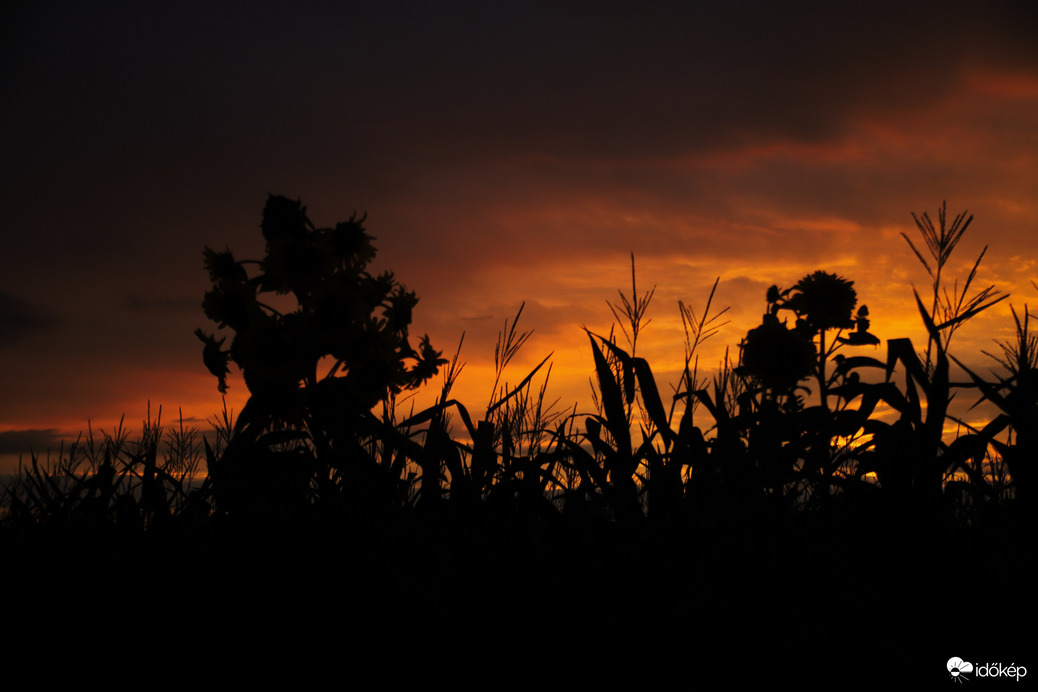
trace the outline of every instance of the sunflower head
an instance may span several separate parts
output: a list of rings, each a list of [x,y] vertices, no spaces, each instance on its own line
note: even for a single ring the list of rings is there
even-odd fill
[[[853,312],[857,302],[857,295],[852,282],[836,275],[821,271],[817,271],[800,280],[793,288],[794,293],[785,303],[784,307],[791,309],[802,319],[813,332],[854,327]]]
[[[799,381],[809,376],[814,366],[816,352],[813,342],[798,332],[789,328],[772,315],[766,315],[764,321],[760,326],[749,331],[741,344],[741,364],[738,370],[741,374],[751,377],[768,389],[779,391],[793,389]]]

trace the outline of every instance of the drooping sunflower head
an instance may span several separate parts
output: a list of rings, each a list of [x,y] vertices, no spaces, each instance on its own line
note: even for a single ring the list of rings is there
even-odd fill
[[[740,373],[753,378],[766,388],[779,391],[790,390],[801,380],[809,376],[814,366],[816,352],[813,342],[795,330],[791,330],[772,315],[768,315],[760,326],[748,332],[741,345],[741,358]]]

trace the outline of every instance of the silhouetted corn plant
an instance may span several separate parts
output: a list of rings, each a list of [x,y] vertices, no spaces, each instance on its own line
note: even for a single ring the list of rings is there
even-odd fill
[[[81,436],[66,449],[63,442],[56,459],[42,458],[32,452],[28,466],[20,466],[17,475],[6,489],[9,521],[15,525],[97,531],[116,528],[125,533],[141,533],[163,527],[174,519],[204,521],[212,510],[208,502],[206,484],[195,477],[202,459],[197,430],[185,427],[181,418],[178,429],[163,432],[160,409],[158,417],[144,421],[140,437],[132,441],[123,419],[111,433],[102,430],[98,439],[89,423],[86,436]]]
[[[436,405],[407,418],[401,425],[410,428],[419,426],[424,439],[420,459],[423,508],[437,506],[443,498],[443,483],[449,483],[449,496],[453,504],[471,509],[482,502],[509,507],[517,497],[544,499],[549,487],[556,485],[557,445],[553,429],[560,417],[546,397],[551,365],[540,387],[533,390],[534,379],[551,358],[550,353],[515,386],[503,380],[505,369],[528,339],[531,332],[518,332],[517,325],[523,309],[522,304],[510,324],[506,319],[495,350],[495,377],[491,400],[482,419],[476,424],[464,405],[450,397],[450,391],[463,366],[458,360],[458,352],[445,373],[443,387]],[[450,410],[456,411],[465,427],[467,442],[453,438],[447,424]]]
[[[615,345],[615,329],[619,328],[629,346],[629,352],[632,357],[636,356],[638,339],[642,332],[652,321],[647,316],[648,310],[655,292],[655,286],[640,297],[637,290],[635,260],[634,254],[631,252],[631,297],[626,296],[622,290],[618,291],[620,299],[619,305],[606,301],[615,319],[608,340]],[[631,407],[638,401],[632,395],[626,405],[628,419],[630,420],[633,412]],[[615,369],[620,364],[607,352],[607,359]],[[641,410],[642,424],[648,423],[644,410]],[[637,382],[631,381],[630,386],[637,388]],[[623,374],[618,369],[617,374]]]
[[[701,344],[716,334],[727,322],[719,321],[727,311],[727,307],[712,315],[711,310],[719,281],[719,276],[712,287],[700,316],[690,307],[679,301],[679,310],[685,335],[685,355],[683,372],[671,398],[669,407],[665,409],[648,363],[640,359],[634,359],[635,372],[640,386],[645,414],[649,425],[642,428],[642,437],[652,443],[644,448],[647,464],[647,476],[642,479],[646,489],[649,518],[668,521],[678,516],[684,501],[686,477],[691,479],[693,472],[708,467],[707,450],[703,433],[694,423],[694,413],[699,401],[693,394],[702,384],[699,374],[697,350]],[[680,419],[675,420],[680,407]]]
[[[944,425],[949,416],[949,406],[953,398],[948,349],[953,333],[970,319],[1008,297],[991,287],[968,295],[987,247],[980,253],[961,289],[956,281],[950,293],[943,284],[946,265],[972,219],[964,212],[947,225],[946,205],[941,206],[936,227],[925,213],[921,219],[912,215],[927,245],[932,266],[906,235],[902,235],[932,278],[932,300],[928,309],[916,291],[915,301],[927,332],[928,346],[922,357],[916,353],[909,339],[889,340],[885,382],[881,385],[859,385],[858,390],[868,393],[869,402],[881,401],[898,413],[898,419],[892,423],[870,418],[862,429],[872,437],[860,450],[863,470],[874,472],[883,488],[903,498],[915,497],[934,504],[940,497],[950,475],[959,470],[969,475],[979,459],[984,457],[985,437],[995,433],[989,425],[982,434],[969,433],[949,444],[944,439]],[[904,369],[903,390],[893,388],[890,379],[898,364]]]
[[[990,285],[970,296],[969,291],[975,279],[980,264],[989,247],[985,246],[979,254],[960,291],[957,278],[950,293],[943,281],[943,273],[955,248],[961,240],[973,219],[966,210],[959,214],[948,224],[946,211],[948,203],[944,202],[938,212],[938,223],[936,227],[928,214],[924,212],[921,218],[912,213],[914,220],[930,256],[930,261],[917,249],[907,234],[901,234],[932,279],[932,299],[929,315],[930,322],[943,325],[940,331],[941,345],[947,353],[952,336],[964,321],[1008,297]],[[934,334],[928,334],[927,350],[923,361],[929,369],[933,367],[932,356],[936,345]]]
[[[984,442],[992,445],[1008,469],[1016,497],[1025,505],[1032,505],[1038,460],[1038,336],[1031,334],[1029,322],[1031,315],[1025,305],[1022,319],[1013,308],[1012,313],[1015,324],[1015,341],[998,342],[1001,353],[989,354],[1004,370],[1004,374],[993,373],[994,381],[985,380],[956,359],[956,363],[966,371],[982,398],[997,407],[1000,414],[978,433]],[[981,477],[974,479],[976,486],[988,476],[974,465],[972,471]]]
[[[725,356],[712,380],[712,388],[698,388],[693,394],[711,416],[714,423],[697,437],[703,437],[701,443],[694,434],[690,437],[700,452],[696,455],[686,487],[690,495],[690,501],[703,514],[711,514],[717,507],[733,503],[748,508],[756,506],[766,489],[762,470],[751,456],[747,447],[745,423],[753,417],[742,410],[754,400],[746,379],[738,373],[726,350]],[[710,454],[702,454],[704,447]]]

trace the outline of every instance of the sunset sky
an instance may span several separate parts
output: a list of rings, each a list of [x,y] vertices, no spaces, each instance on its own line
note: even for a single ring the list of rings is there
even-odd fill
[[[0,13],[3,233],[0,273],[0,456],[45,449],[88,425],[109,429],[122,413],[138,431],[148,403],[170,423],[179,407],[198,426],[221,407],[215,379],[204,368],[195,328],[213,329],[199,306],[209,283],[202,264],[202,247],[231,248],[239,258],[261,258],[260,213],[269,192],[302,199],[317,226],[328,226],[364,210],[379,251],[374,270],[390,269],[421,298],[412,328],[450,356],[465,332],[458,396],[477,412],[487,404],[496,334],[526,300],[520,327],[535,332],[508,376],[514,381],[553,350],[552,393],[564,408],[586,403],[593,366],[584,327],[608,333],[618,288],[630,294],[630,252],[635,253],[640,291],[657,287],[640,350],[663,381],[680,366],[683,353],[679,299],[699,310],[718,276],[717,307],[731,306],[729,323],[702,354],[711,367],[761,319],[768,286],[788,287],[817,268],[851,278],[880,338],[923,337],[911,287],[926,293],[929,278],[899,234],[917,235],[911,213],[968,210],[976,217],[956,255],[954,276],[964,277],[985,244],[990,245],[978,279],[1013,296],[957,334],[952,353],[984,370],[994,340],[1011,336],[1010,306],[1038,303],[1038,92],[1038,5],[1032,2],[850,3],[818,2],[310,2],[202,3],[58,2],[8,2]],[[248,391],[235,371],[228,400],[238,410]]]

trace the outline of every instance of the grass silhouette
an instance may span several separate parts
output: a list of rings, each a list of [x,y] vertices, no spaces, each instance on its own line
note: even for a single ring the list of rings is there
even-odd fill
[[[428,628],[492,628],[506,621],[540,629],[548,612],[588,635],[601,631],[650,640],[653,632],[674,632],[704,660],[761,656],[846,666],[866,655],[905,663],[903,647],[952,646],[955,641],[1011,643],[1005,619],[953,606],[995,587],[1023,613],[1033,613],[1034,464],[1038,461],[1038,398],[1035,394],[1036,349],[1027,309],[1015,316],[1017,338],[995,357],[1006,373],[988,381],[961,365],[979,395],[1001,411],[990,423],[947,440],[952,333],[1004,297],[989,287],[970,296],[983,252],[960,289],[945,290],[948,259],[972,217],[916,219],[931,259],[907,242],[933,278],[932,299],[914,298],[929,341],[921,354],[908,339],[891,339],[882,359],[847,352],[877,342],[851,281],[819,270],[789,288],[768,290],[765,316],[710,382],[700,375],[696,350],[722,325],[713,288],[701,313],[679,305],[686,332],[685,368],[674,396],[663,398],[649,362],[635,353],[653,291],[638,295],[632,254],[632,295],[610,306],[629,347],[585,329],[593,362],[596,412],[561,412],[547,396],[551,354],[511,387],[505,371],[531,334],[518,328],[522,307],[499,335],[490,401],[478,419],[451,392],[464,367],[459,350],[449,362],[424,339],[415,351],[407,333],[417,298],[388,274],[372,277],[365,269],[375,250],[360,218],[318,230],[299,202],[271,196],[264,212],[265,259],[250,263],[206,248],[206,264],[213,286],[203,302],[207,317],[235,334],[230,341],[199,330],[205,364],[223,392],[232,362],[240,368],[252,396],[235,420],[226,410],[207,439],[199,430],[147,420],[133,443],[122,426],[98,439],[93,431],[50,461],[34,456],[5,491],[2,531],[10,555],[32,565],[17,586],[51,582],[69,550],[105,579],[147,563],[163,574],[218,573],[225,582],[278,586],[272,608],[287,607],[291,594],[327,589],[338,597],[320,602],[323,616],[382,626],[406,620]],[[399,419],[396,396],[426,382],[443,368],[443,385],[435,405]],[[216,611],[241,617],[257,592],[245,587]],[[294,296],[296,310],[279,313],[260,300],[268,292]]]

